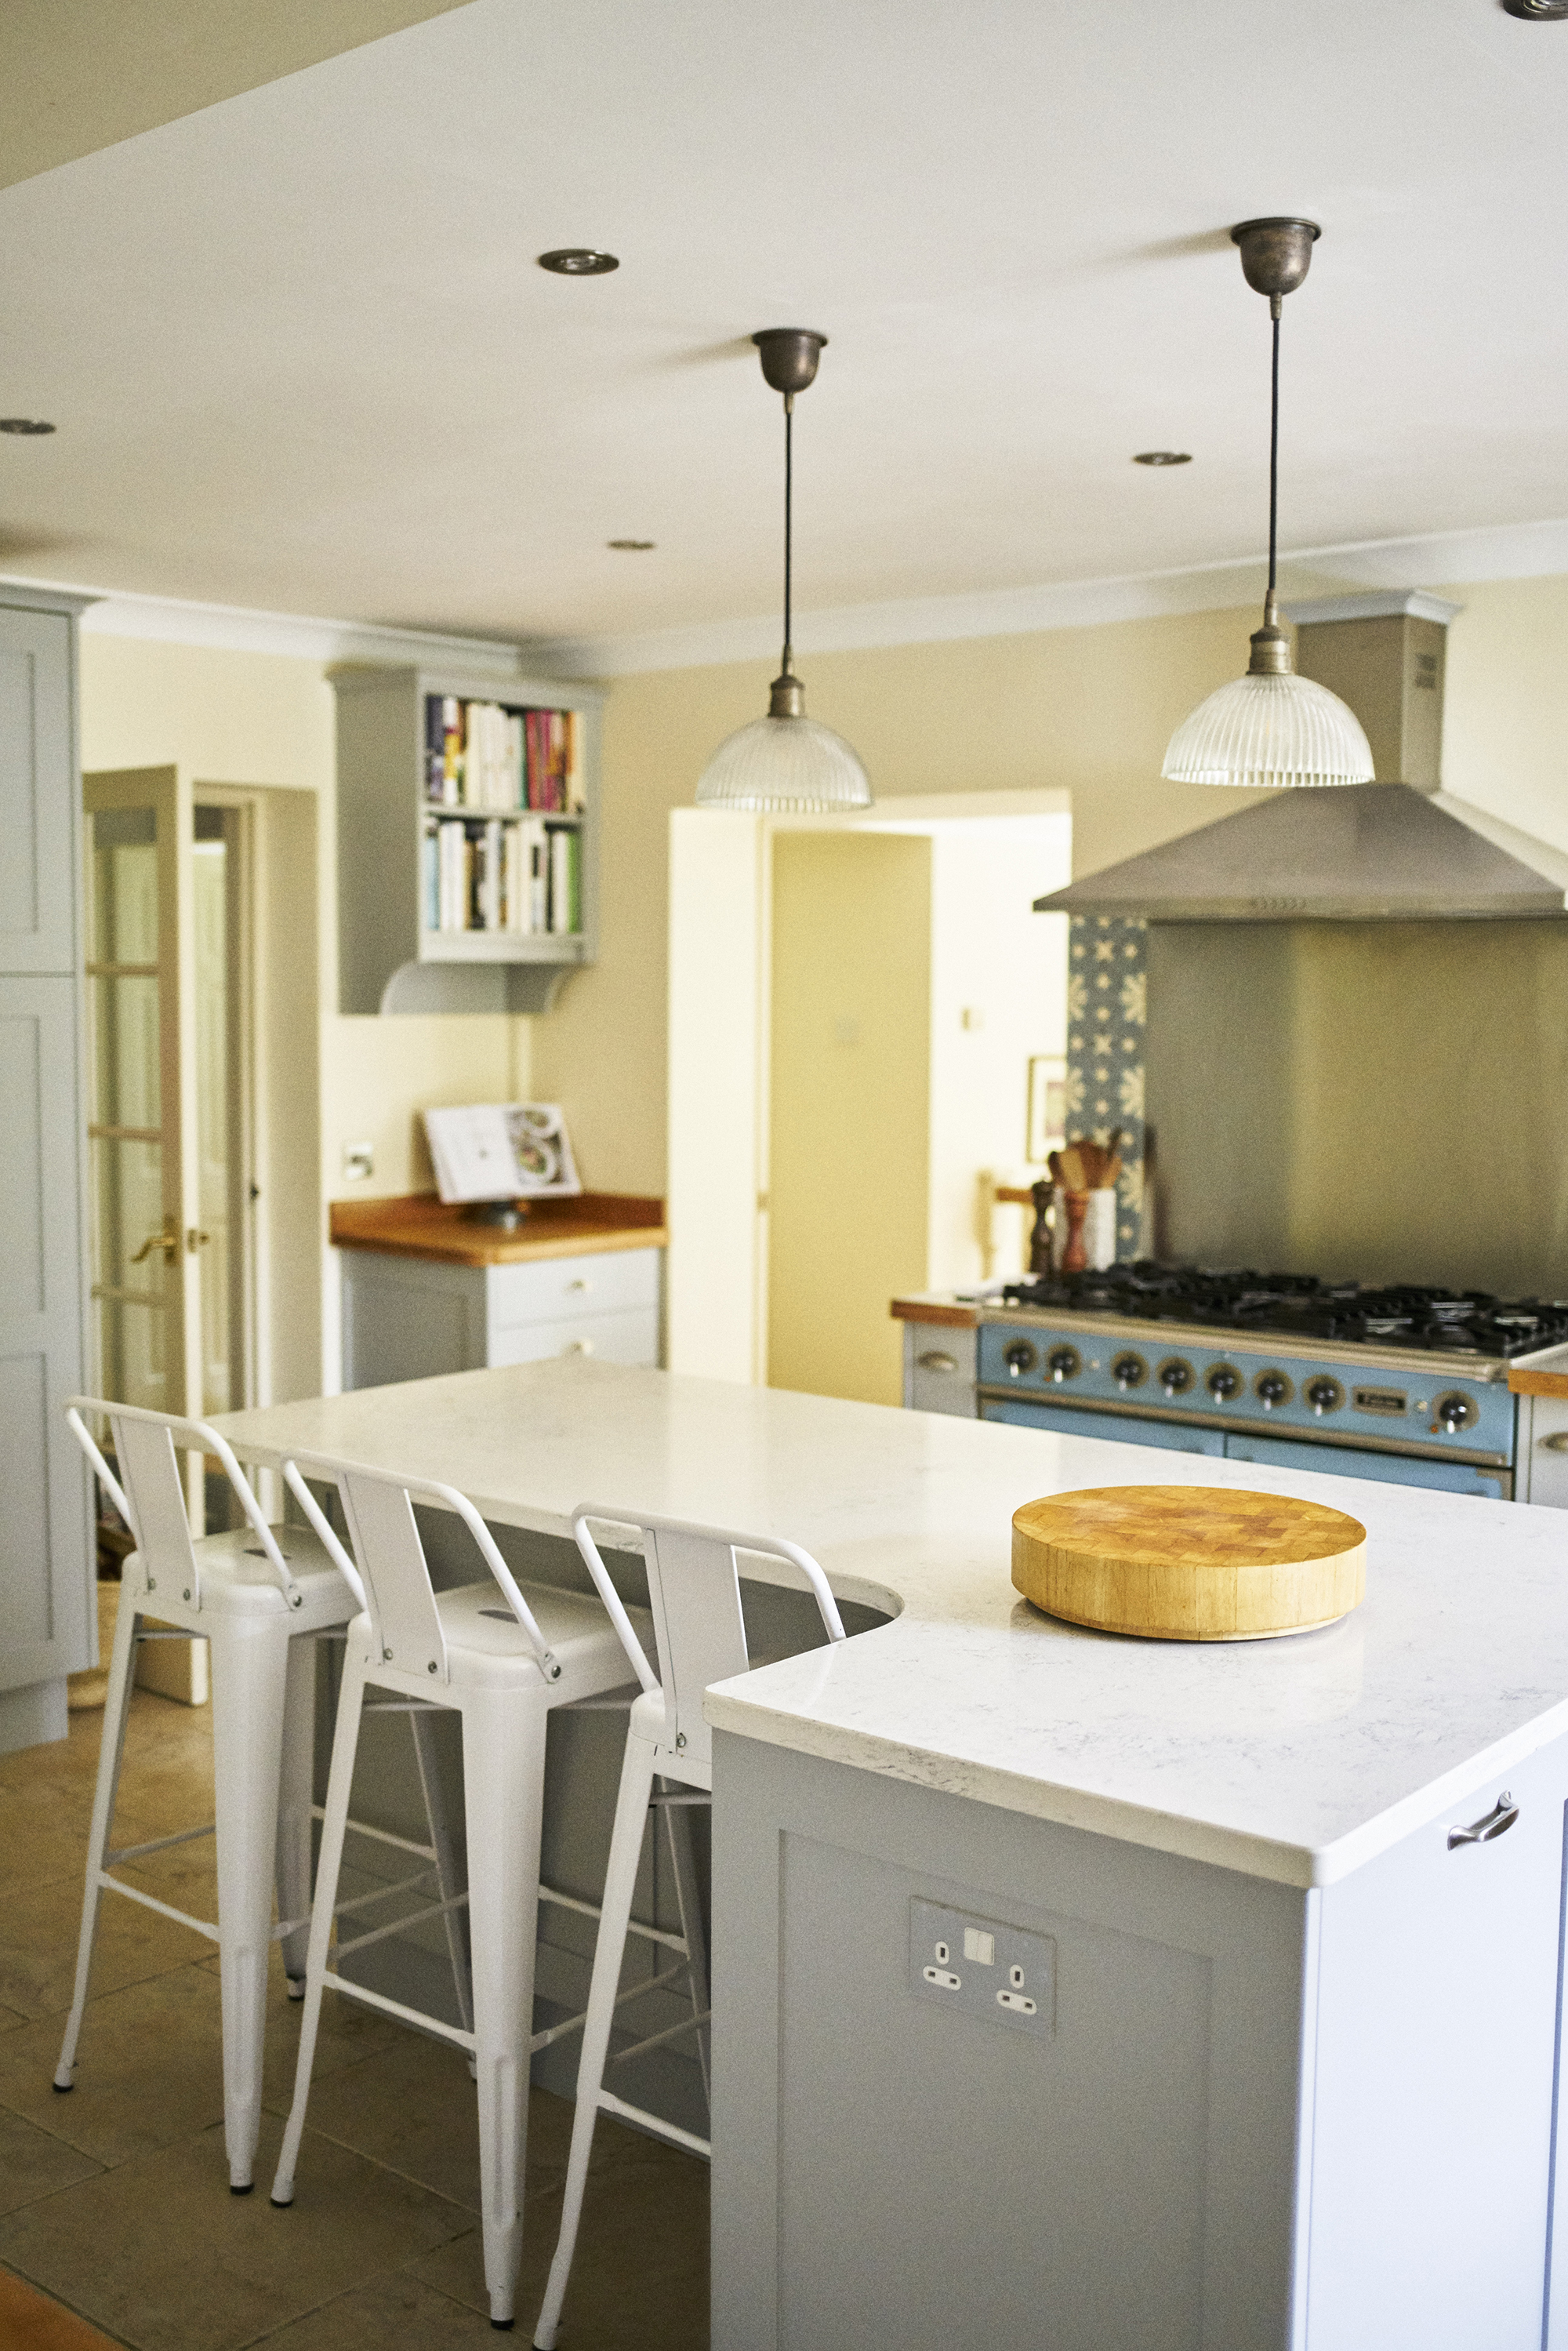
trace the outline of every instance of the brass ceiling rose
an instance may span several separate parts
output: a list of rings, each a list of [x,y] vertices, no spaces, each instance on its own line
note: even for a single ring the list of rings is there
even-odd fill
[[[569,277],[591,277],[608,274],[616,270],[620,265],[618,256],[601,250],[591,248],[557,248],[537,256],[537,265],[548,272]]]
[[[1546,21],[1568,19],[1568,0],[1501,0],[1506,12],[1518,18],[1528,21]]]

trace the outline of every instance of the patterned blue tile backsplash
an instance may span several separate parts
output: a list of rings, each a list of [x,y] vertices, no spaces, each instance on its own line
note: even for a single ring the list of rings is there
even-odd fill
[[[1070,923],[1069,1027],[1066,1103],[1068,1134],[1104,1141],[1114,1127],[1122,1129],[1117,1259],[1129,1260],[1145,1253],[1145,1063],[1146,1016],[1146,924],[1136,917],[1074,916]]]

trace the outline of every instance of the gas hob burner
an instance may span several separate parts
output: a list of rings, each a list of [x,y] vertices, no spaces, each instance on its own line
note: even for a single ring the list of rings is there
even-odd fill
[[[1330,1282],[1311,1276],[1173,1265],[1141,1260],[1095,1271],[1046,1276],[1005,1286],[1005,1301],[1047,1311],[1118,1313],[1133,1318],[1214,1326],[1239,1332],[1278,1332],[1291,1337],[1513,1357],[1568,1341],[1568,1301],[1500,1300],[1490,1293],[1446,1287],[1398,1284],[1367,1288],[1353,1281]]]

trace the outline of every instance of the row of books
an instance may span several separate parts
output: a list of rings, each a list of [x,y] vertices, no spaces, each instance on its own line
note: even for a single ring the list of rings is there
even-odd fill
[[[508,707],[497,704],[429,695],[425,708],[425,764],[427,800],[436,806],[493,814],[525,810],[577,814],[584,809],[583,720],[577,711]]]
[[[427,931],[572,935],[581,931],[580,834],[575,827],[548,824],[541,816],[510,820],[444,819],[426,825],[423,846],[423,923]]]

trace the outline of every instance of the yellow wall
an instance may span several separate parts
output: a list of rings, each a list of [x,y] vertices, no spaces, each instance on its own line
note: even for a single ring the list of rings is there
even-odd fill
[[[235,652],[85,633],[81,640],[82,758],[86,770],[178,763],[199,782],[271,787],[313,794],[318,815],[319,871],[315,931],[293,943],[319,976],[317,1055],[301,1054],[301,1071],[319,1058],[319,1094],[312,1072],[308,1102],[275,1088],[271,1115],[298,1140],[306,1129],[315,1130],[319,1199],[391,1195],[434,1186],[416,1113],[428,1105],[517,1097],[529,1092],[528,1021],[502,1015],[346,1019],[336,1014],[336,851],[333,695],[321,662],[284,655]],[[300,1388],[301,1368],[286,1375],[297,1394],[336,1384],[336,1289],[323,1252],[319,1370],[310,1384]],[[369,1185],[344,1183],[343,1145],[371,1141],[376,1164]],[[292,942],[273,940],[274,960],[281,964]]]
[[[774,840],[768,1381],[771,1385],[894,1405],[901,1401],[900,1332],[886,1315],[889,1297],[925,1282],[928,1213],[932,843],[924,838],[780,832]]]
[[[1256,614],[1249,609],[1031,634],[816,656],[805,664],[809,709],[856,745],[878,794],[1071,789],[1075,872],[1085,872],[1211,820],[1258,796],[1164,784],[1158,773],[1168,735],[1197,699],[1242,670]],[[725,735],[764,711],[770,664],[755,663],[652,674],[615,681],[605,717],[601,962],[567,984],[557,1013],[536,1025],[534,1074],[540,1094],[561,1101],[597,1183],[613,1190],[660,1192],[664,1186],[667,811],[691,801],[702,766]]]
[[[1443,776],[1445,789],[1568,852],[1568,577],[1461,585],[1440,591],[1465,608],[1448,630]]]

